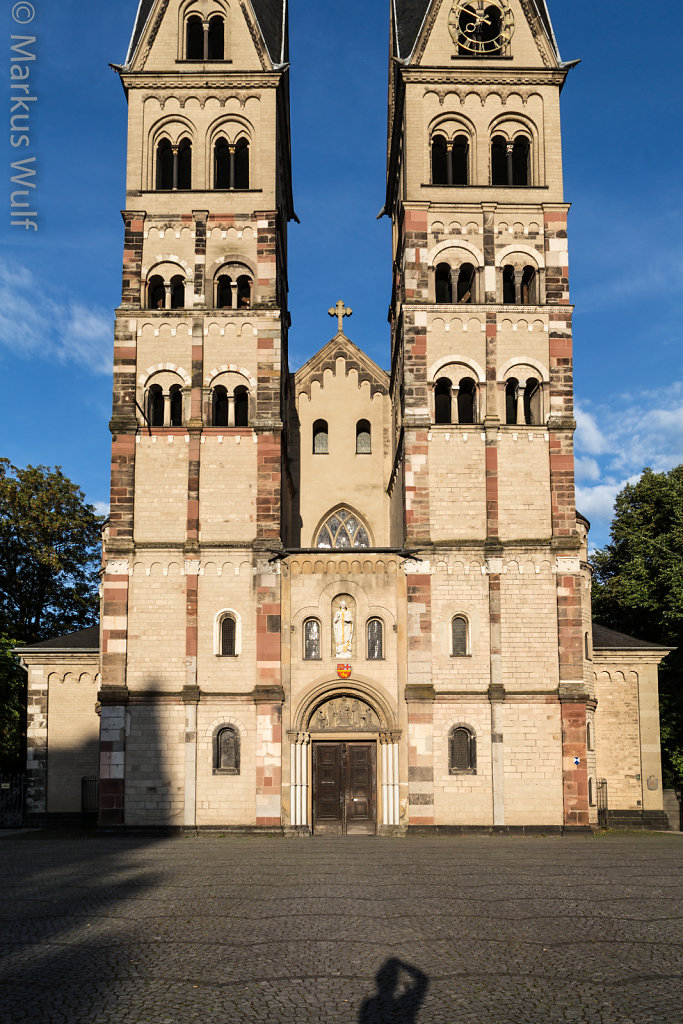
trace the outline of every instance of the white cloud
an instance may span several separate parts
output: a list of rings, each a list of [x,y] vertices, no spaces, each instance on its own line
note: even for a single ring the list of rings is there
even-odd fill
[[[575,471],[577,480],[589,480],[596,481],[600,479],[601,471],[599,464],[595,459],[586,457],[577,457],[575,460]]]
[[[592,487],[586,487],[576,486],[576,503],[578,511],[589,519],[593,525],[603,530],[609,526],[613,515],[615,498],[627,483],[635,483],[639,478],[640,474],[632,478],[616,481],[612,480]]]
[[[110,504],[107,502],[93,502],[96,514],[100,516],[104,516],[108,517],[110,513]]]
[[[106,374],[111,371],[111,355],[113,332],[112,317],[100,309],[87,307],[77,302],[57,298],[25,267],[18,265],[9,266],[0,261],[0,345],[18,357],[38,357],[42,360],[76,364],[93,373]]]
[[[575,415],[577,426],[575,438],[577,448],[591,455],[598,455],[608,450],[608,443],[593,415],[580,406],[577,401],[575,408]]]

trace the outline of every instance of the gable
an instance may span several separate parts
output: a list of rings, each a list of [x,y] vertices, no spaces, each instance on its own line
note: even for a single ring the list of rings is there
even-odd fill
[[[344,360],[346,376],[354,370],[357,375],[359,388],[364,382],[369,384],[371,397],[376,394],[389,395],[389,376],[351,341],[344,334],[338,334],[294,374],[296,396],[306,393],[310,398],[312,385],[315,381],[322,387],[324,383],[324,373],[328,370],[336,376],[338,360]]]
[[[288,60],[288,15],[287,0],[221,0],[220,5],[225,11],[230,50],[234,53],[245,53],[250,49],[261,58],[255,65],[267,69],[280,66]],[[142,69],[147,67],[147,60],[153,47],[162,52],[164,66],[168,67],[170,53],[174,62],[178,46],[177,38],[186,8],[196,6],[201,14],[206,4],[199,0],[195,4],[181,3],[177,0],[140,0],[125,64],[126,68]],[[215,3],[209,13],[215,13]],[[248,45],[250,34],[252,46]],[[236,69],[231,63],[231,71]]]

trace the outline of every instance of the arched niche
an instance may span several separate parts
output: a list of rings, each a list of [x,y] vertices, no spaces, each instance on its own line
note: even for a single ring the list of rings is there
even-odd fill
[[[354,694],[342,694],[322,700],[310,713],[307,731],[316,734],[320,733],[331,734],[353,732],[365,733],[382,731],[382,724],[376,710],[363,698]]]
[[[362,732],[394,733],[397,729],[396,717],[386,698],[367,682],[350,679],[346,681],[336,680],[321,684],[302,701],[295,716],[295,728],[298,732],[325,733]],[[316,723],[323,724],[318,714],[319,710],[327,708],[325,712],[331,724],[319,729]],[[365,714],[366,729],[360,729],[360,719],[361,713]],[[342,715],[343,721],[350,721],[348,725],[341,724],[342,718],[334,718],[335,714]],[[350,710],[346,713],[343,702],[348,702]],[[354,719],[357,723],[355,729],[352,723]]]

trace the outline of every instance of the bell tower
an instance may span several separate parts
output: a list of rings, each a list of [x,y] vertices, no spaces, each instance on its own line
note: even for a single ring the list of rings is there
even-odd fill
[[[409,807],[411,824],[459,823],[460,804],[469,806],[469,818],[502,826],[553,820],[580,827],[589,823],[585,728],[594,711],[589,653],[590,589],[582,522],[576,519],[573,464],[572,310],[568,291],[567,206],[563,192],[559,97],[572,64],[562,62],[544,0],[397,0],[392,9],[386,214],[393,220],[392,373],[394,415],[393,542],[420,553],[407,581],[408,633],[407,689],[411,754]],[[487,761],[479,761],[478,797],[464,800],[462,778],[441,786],[434,776],[435,755],[425,737],[455,722],[471,722]],[[525,720],[543,722],[522,744]],[[442,636],[437,623],[452,621],[452,635]]]
[[[111,513],[104,546],[102,624],[101,823],[116,824],[157,820],[183,826],[197,823],[197,744],[211,743],[211,720],[243,721],[257,767],[254,808],[242,807],[243,817],[262,824],[279,822],[279,793],[268,758],[280,769],[275,726],[280,714],[279,593],[268,552],[281,546],[283,389],[287,374],[287,223],[293,216],[289,120],[287,0],[255,0],[239,5],[222,0],[141,0],[125,64],[116,67],[126,95],[129,117],[122,301],[115,318]],[[231,708],[220,705],[230,693]]]

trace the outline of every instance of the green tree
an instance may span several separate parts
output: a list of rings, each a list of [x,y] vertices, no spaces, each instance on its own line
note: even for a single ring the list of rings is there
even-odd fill
[[[683,464],[666,473],[655,473],[647,467],[636,484],[629,484],[617,495],[609,545],[592,556],[593,578],[593,614],[599,623],[644,640],[678,648],[667,657],[660,668],[660,708],[662,724],[662,748],[665,785],[683,788]]]
[[[28,643],[78,630],[96,622],[98,614],[98,586],[99,554],[102,520],[85,500],[83,492],[56,467],[32,466],[19,470],[6,459],[0,459],[0,633]]]
[[[20,751],[20,742],[25,686],[25,675],[12,651],[17,646],[16,641],[5,635],[0,634],[0,773],[13,773],[22,770]]]

